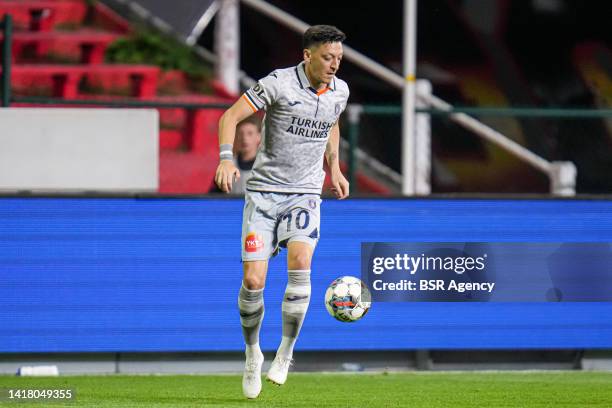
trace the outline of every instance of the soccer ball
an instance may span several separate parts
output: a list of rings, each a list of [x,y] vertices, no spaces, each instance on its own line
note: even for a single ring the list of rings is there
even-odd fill
[[[367,312],[371,305],[371,294],[367,287],[360,279],[350,276],[344,276],[334,280],[327,289],[325,295],[325,306],[330,315],[340,321],[345,322],[354,322],[362,318]]]

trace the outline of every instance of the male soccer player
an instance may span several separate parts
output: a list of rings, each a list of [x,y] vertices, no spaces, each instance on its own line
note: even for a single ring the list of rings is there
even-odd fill
[[[343,54],[344,33],[332,26],[319,25],[310,27],[303,35],[303,62],[293,67],[275,70],[244,93],[240,99],[224,113],[219,123],[220,161],[214,180],[223,192],[231,191],[233,180],[241,175],[232,160],[232,147],[237,123],[258,110],[265,109],[262,141],[247,186],[243,216],[242,243],[243,280],[238,299],[241,323],[246,347],[246,361],[242,385],[246,398],[256,398],[261,390],[261,369],[264,358],[259,346],[259,333],[264,313],[263,292],[269,259],[283,247],[287,247],[288,281],[282,304],[282,339],[267,376],[268,380],[278,385],[285,383],[295,344],[309,304],[311,291],[310,278],[311,259],[320,234],[320,195],[324,179],[323,158],[328,162],[333,194],[341,200],[349,195],[349,184],[339,169],[339,116],[345,108],[349,94],[348,85],[336,77]]]

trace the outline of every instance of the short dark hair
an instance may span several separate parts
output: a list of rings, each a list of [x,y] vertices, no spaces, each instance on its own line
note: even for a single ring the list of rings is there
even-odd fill
[[[307,29],[303,36],[303,49],[309,48],[313,45],[317,45],[325,43],[338,42],[342,42],[346,39],[346,35],[344,33],[334,26],[326,25],[314,25]]]
[[[261,122],[257,115],[251,115],[243,120],[237,124],[236,129],[238,130],[241,126],[249,124],[253,125],[257,128],[258,132],[261,132]]]

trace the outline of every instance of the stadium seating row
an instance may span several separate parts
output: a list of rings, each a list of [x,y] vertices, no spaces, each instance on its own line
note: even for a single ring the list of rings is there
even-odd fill
[[[67,58],[71,58],[84,64],[99,64],[104,62],[104,57],[106,49],[109,45],[121,36],[117,33],[88,30],[83,30],[64,32],[54,32],[36,31],[18,32],[13,35],[12,40],[12,55],[14,63],[26,62],[29,60],[39,60],[43,58],[55,55],[60,55]],[[4,37],[0,34],[0,41]]]

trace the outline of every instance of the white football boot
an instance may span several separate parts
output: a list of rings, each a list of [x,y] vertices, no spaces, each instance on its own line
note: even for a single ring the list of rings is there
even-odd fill
[[[264,356],[260,351],[251,356],[247,356],[242,381],[243,393],[246,398],[252,399],[257,398],[260,393],[262,388],[261,375],[261,371],[264,360]]]
[[[277,385],[283,385],[286,381],[288,373],[289,368],[292,364],[292,359],[277,355],[276,356],[271,365],[267,375],[267,380]]]

